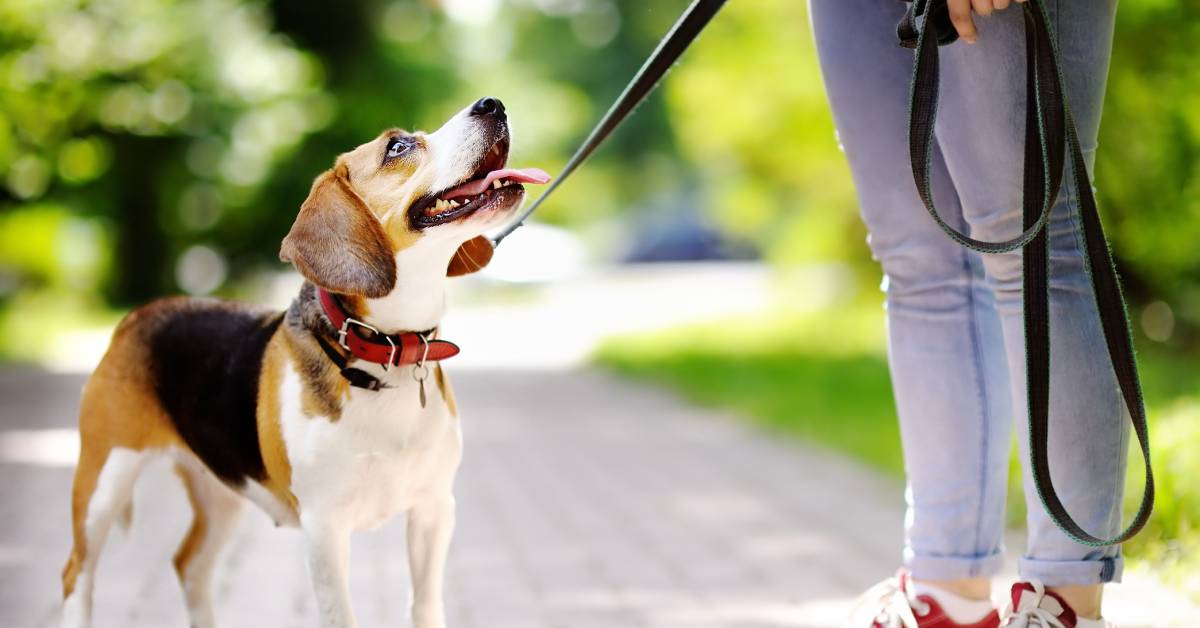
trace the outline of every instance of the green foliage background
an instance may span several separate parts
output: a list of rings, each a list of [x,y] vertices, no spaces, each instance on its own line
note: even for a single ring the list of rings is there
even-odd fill
[[[1107,218],[1107,227],[1124,271],[1125,286],[1136,302],[1164,299],[1181,323],[1171,343],[1172,347],[1194,346],[1200,317],[1200,260],[1194,240],[1200,233],[1200,65],[1196,58],[1195,42],[1200,40],[1200,3],[1196,0],[1142,0],[1122,3],[1097,160],[1097,185]]]
[[[684,6],[682,0],[365,0],[331,3],[314,0],[0,0],[0,321],[22,303],[47,298],[85,308],[123,306],[182,289],[225,292],[262,268],[278,268],[274,250],[313,178],[337,154],[390,126],[431,127],[480,94],[495,94],[506,100],[517,130],[516,159],[555,171]],[[824,98],[804,3],[787,0],[732,1],[666,82],[593,162],[547,206],[541,218],[586,229],[627,215],[650,197],[696,201],[723,231],[753,242],[774,262],[847,261],[863,269],[864,286],[876,281]],[[1200,1],[1141,0],[1122,3],[1096,183],[1135,309],[1159,300],[1151,314],[1162,339],[1181,351],[1195,344],[1200,317],[1200,260],[1193,243],[1200,230],[1200,64],[1195,63],[1194,42],[1200,40]],[[216,284],[190,285],[181,258],[216,268]]]

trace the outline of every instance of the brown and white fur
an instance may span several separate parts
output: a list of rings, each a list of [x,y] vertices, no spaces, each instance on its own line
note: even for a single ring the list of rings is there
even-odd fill
[[[263,508],[278,524],[301,528],[322,628],[355,627],[348,587],[348,543],[352,531],[375,526],[405,512],[412,585],[411,615],[416,628],[444,628],[442,581],[456,513],[452,485],[461,457],[461,430],[453,393],[440,368],[435,367],[427,384],[428,404],[421,407],[411,365],[384,369],[372,363],[352,362],[389,386],[376,392],[350,386],[316,344],[314,335],[334,336],[315,296],[314,284],[337,294],[351,315],[385,332],[436,329],[444,313],[447,276],[476,271],[490,259],[491,247],[481,234],[510,220],[525,194],[519,184],[489,190],[475,207],[433,215],[436,195],[506,161],[510,137],[502,105],[484,106],[485,98],[457,114],[433,134],[393,129],[339,157],[334,167],[317,178],[281,248],[281,258],[294,264],[308,281],[286,313],[263,311],[240,303],[178,297],[154,302],[130,313],[116,329],[109,349],[85,386],[80,415],[81,451],[72,494],[73,548],[63,572],[63,627],[89,627],[96,564],[112,523],[130,512],[132,487],[142,465],[152,456],[173,457],[194,511],[194,522],[173,559],[194,628],[214,626],[210,581],[217,555],[233,530],[246,499]]]

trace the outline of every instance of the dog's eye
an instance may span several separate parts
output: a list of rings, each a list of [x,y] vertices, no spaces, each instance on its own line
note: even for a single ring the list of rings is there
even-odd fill
[[[389,160],[394,159],[404,154],[411,148],[412,144],[403,138],[394,138],[389,141],[385,155],[385,162]]]

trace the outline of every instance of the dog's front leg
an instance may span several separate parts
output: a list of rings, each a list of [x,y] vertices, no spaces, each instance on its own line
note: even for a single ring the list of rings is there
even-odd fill
[[[445,495],[424,500],[413,506],[408,515],[407,537],[411,576],[413,584],[412,599],[412,615],[414,628],[442,628],[446,627],[443,594],[443,584],[446,559],[455,523],[455,502],[453,496]]]
[[[339,522],[323,518],[303,517],[301,523],[304,532],[308,567],[317,602],[320,628],[356,628],[350,597],[348,579],[350,530]]]

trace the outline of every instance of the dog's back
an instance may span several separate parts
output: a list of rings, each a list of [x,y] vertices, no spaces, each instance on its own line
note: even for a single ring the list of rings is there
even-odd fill
[[[78,585],[91,589],[92,582],[76,582],[86,563],[95,561],[112,522],[129,509],[132,486],[148,452],[173,449],[192,452],[221,482],[236,486],[248,479],[261,480],[266,474],[259,442],[256,419],[259,377],[267,345],[279,328],[284,313],[258,310],[236,302],[181,297],[159,300],[132,311],[117,325],[109,349],[85,385],[80,412],[81,451],[72,494],[74,546],[63,573],[64,596],[69,600]],[[193,502],[219,490],[201,476],[203,469],[179,469]],[[182,570],[195,550],[185,541],[176,557],[176,568]],[[211,522],[194,523],[189,538],[210,533]]]
[[[261,480],[265,473],[256,429],[256,406],[260,372],[267,344],[279,327],[284,314],[259,312],[229,301],[175,300],[169,311],[162,314],[146,332],[144,339],[149,360],[147,366],[153,379],[155,396],[180,436],[190,449],[224,482],[241,483],[246,478]]]

